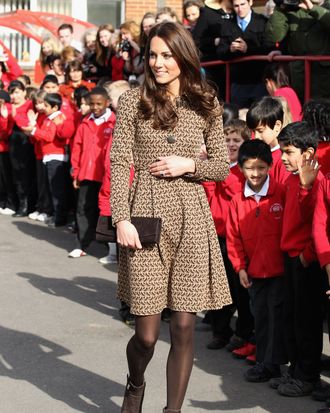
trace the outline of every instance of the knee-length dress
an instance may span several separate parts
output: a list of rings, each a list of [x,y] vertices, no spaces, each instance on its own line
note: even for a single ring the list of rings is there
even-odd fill
[[[137,88],[124,93],[120,99],[111,153],[111,205],[113,224],[123,220],[130,220],[130,216],[162,217],[161,239],[159,244],[136,250],[120,247],[118,278],[118,298],[130,305],[132,313],[138,315],[148,315],[160,313],[166,306],[175,311],[196,312],[208,309],[218,309],[231,303],[231,299],[224,267],[215,228],[201,180],[223,180],[228,174],[227,152],[223,138],[222,117],[218,116],[208,121],[193,110],[184,97],[176,101],[177,125],[172,131],[156,130],[152,127],[153,120],[144,120],[139,112],[139,105],[141,90]],[[160,178],[152,176],[149,171],[149,166],[161,156],[176,155],[194,159],[196,164],[196,174],[175,178]],[[199,159],[200,146],[205,141],[209,160],[203,161]],[[133,160],[135,175],[131,188],[129,187],[130,166]]]

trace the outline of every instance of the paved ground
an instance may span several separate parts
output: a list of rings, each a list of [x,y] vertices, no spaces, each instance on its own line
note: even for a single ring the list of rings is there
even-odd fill
[[[64,230],[47,228],[44,224],[31,222],[27,219],[16,219],[0,216],[0,280],[0,392],[1,396],[0,413],[69,413],[74,412],[97,413],[119,413],[124,387],[126,369],[125,346],[133,331],[119,320],[115,295],[116,283],[116,267],[99,265],[97,258],[105,254],[103,245],[93,244],[90,255],[79,259],[67,259],[67,253],[75,246],[74,235]],[[210,337],[210,333],[196,332],[196,357],[192,377],[183,409],[184,413],[210,412],[275,413],[313,413],[323,405],[306,398],[295,400],[280,397],[265,384],[249,384],[243,380],[242,373],[246,369],[245,362],[234,360],[227,351],[207,351],[204,346]],[[160,413],[165,401],[165,363],[169,347],[168,326],[164,323],[155,354],[146,375],[147,385],[144,413]]]

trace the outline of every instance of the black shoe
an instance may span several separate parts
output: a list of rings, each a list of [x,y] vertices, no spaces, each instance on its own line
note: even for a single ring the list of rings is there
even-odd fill
[[[213,337],[213,339],[205,346],[209,349],[212,350],[216,350],[224,348],[227,344],[229,340],[229,338],[223,337]]]
[[[46,223],[48,227],[53,228],[64,226],[66,225],[66,221],[54,220],[56,219],[52,218],[48,220],[47,221]]]
[[[280,368],[269,369],[262,363],[257,363],[256,365],[245,372],[244,376],[247,381],[252,382],[266,382],[273,378],[276,378],[281,376]]]

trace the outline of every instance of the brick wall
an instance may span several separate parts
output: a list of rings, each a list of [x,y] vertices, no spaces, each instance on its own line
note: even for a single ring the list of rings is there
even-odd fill
[[[172,8],[176,11],[180,18],[182,18],[182,8],[183,0],[167,0],[163,1],[151,0],[126,0],[125,15],[125,20],[134,20],[140,24],[141,19],[146,12],[156,12],[159,6],[157,5],[161,4]]]

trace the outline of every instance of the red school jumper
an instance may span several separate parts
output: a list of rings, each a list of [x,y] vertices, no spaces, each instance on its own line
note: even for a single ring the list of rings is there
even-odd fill
[[[226,228],[227,230],[227,247],[229,259],[232,263],[234,270],[238,273],[241,269],[245,269],[251,278],[268,278],[282,276],[284,272],[284,258],[280,246],[285,196],[285,187],[270,177],[269,188],[266,196],[262,196],[258,204],[254,196],[245,197],[244,190],[234,196],[230,205]]]
[[[312,238],[312,224],[317,192],[320,181],[323,179],[323,174],[319,172],[311,190],[306,190],[300,186],[300,179],[298,174],[291,174],[286,183],[286,200],[283,221],[283,227],[281,241],[281,247],[284,252],[287,252],[290,257],[295,257],[302,253],[305,260],[309,263],[317,260],[314,246]]]
[[[318,188],[315,208],[313,222],[313,229],[312,233],[314,241],[316,251],[321,267],[323,267],[330,263],[330,228],[329,223],[330,215],[330,177],[326,176],[320,183]]]
[[[218,236],[222,238],[226,238],[226,224],[230,202],[234,195],[242,191],[244,185],[245,179],[237,164],[230,166],[230,171],[228,177],[224,181],[218,182],[201,182],[204,188],[209,202],[211,212]]]
[[[5,118],[0,115],[0,153],[9,152],[9,138],[12,133],[13,127],[13,119],[11,115],[12,108],[10,103],[5,103],[5,105],[8,111],[8,116],[9,117]]]
[[[280,149],[280,145],[278,145],[272,148],[271,149],[272,156],[273,162],[272,167],[269,173],[270,176],[277,182],[281,183],[285,183],[289,176],[290,176],[290,172],[287,171],[281,159],[282,153]]]
[[[101,182],[103,181],[104,169],[104,164],[105,154],[112,140],[112,136],[115,120],[115,116],[112,111],[108,120],[99,125],[96,124],[92,114],[84,118],[74,137],[71,158],[72,171],[71,174],[73,178],[79,181],[87,180]]]

